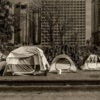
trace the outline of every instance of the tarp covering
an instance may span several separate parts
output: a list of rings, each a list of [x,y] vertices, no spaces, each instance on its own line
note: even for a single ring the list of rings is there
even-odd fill
[[[88,56],[84,64],[84,65],[81,66],[81,69],[84,70],[100,70],[100,57],[99,56],[95,54],[91,54],[90,56],[89,54],[89,58]]]
[[[69,56],[68,56],[64,54],[56,56],[52,62],[50,69],[50,72],[57,72],[57,70],[61,69],[62,71],[63,73],[63,71],[66,72],[70,72],[71,71],[76,72],[77,70],[77,69],[74,63]]]
[[[19,73],[19,72],[24,74],[25,72],[25,74],[30,72],[34,72],[34,71],[36,67],[40,67],[40,71],[45,71],[48,67],[49,69],[49,64],[45,56],[44,55],[43,51],[39,48],[38,47],[30,46],[22,46],[24,47],[20,47],[12,51],[11,51],[6,60],[7,64],[7,67],[5,72],[7,72],[7,68],[11,70],[13,73],[13,74],[15,73]]]

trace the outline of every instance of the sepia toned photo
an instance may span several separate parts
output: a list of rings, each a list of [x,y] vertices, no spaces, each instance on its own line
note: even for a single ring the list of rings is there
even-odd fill
[[[59,100],[99,100],[100,98],[100,43],[100,0],[0,0],[0,100]]]

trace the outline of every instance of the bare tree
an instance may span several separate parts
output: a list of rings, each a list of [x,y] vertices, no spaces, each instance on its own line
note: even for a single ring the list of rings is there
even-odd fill
[[[68,31],[74,28],[72,27],[73,19],[71,18],[67,18],[67,15],[65,15],[64,18],[64,20],[61,20],[58,24],[58,30],[60,37],[61,41],[60,39],[61,43],[59,44],[64,45],[65,43],[64,36],[66,33]]]
[[[46,28],[48,32],[49,33],[51,46],[55,45],[54,44],[54,35],[53,37],[55,26],[58,24],[60,16],[59,15],[60,10],[59,9],[57,6],[50,8],[49,9],[48,4],[45,5],[44,3],[42,6],[42,14],[41,14],[45,21],[45,22],[48,26],[48,28]]]

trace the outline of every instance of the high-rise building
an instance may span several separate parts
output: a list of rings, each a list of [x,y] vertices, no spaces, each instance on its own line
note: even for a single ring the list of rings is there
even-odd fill
[[[80,46],[85,46],[87,40],[91,38],[92,23],[91,25],[91,6],[92,0],[42,0],[42,8],[41,12],[44,14],[41,18],[41,41],[42,39],[41,43],[44,45],[49,45],[50,43],[50,32],[48,31],[52,30],[51,35],[53,31],[53,35],[52,37],[55,39],[53,40],[55,44],[59,45],[61,41],[61,36],[59,34],[59,28],[64,28],[64,27],[66,28],[61,30],[65,32],[63,32],[62,35],[64,34],[63,38],[64,42],[64,43],[74,45],[76,41],[79,45]],[[53,25],[53,21],[55,25],[54,26],[50,27],[50,23],[51,24]],[[58,27],[58,23],[60,23],[60,27]],[[57,17],[58,19],[56,22]],[[64,25],[65,23],[65,26],[61,26]],[[65,22],[66,20],[66,24]]]
[[[94,45],[100,46],[100,0],[93,0],[92,3],[93,7],[92,5],[92,17],[93,21],[92,19],[93,24],[93,28],[91,29],[93,29],[92,33],[93,31],[92,36],[92,37]]]
[[[62,40],[63,39],[63,43],[69,44],[71,45],[75,45],[76,43],[80,46],[84,46],[86,45],[86,41],[90,39],[91,38],[91,34],[93,30],[92,19],[93,21],[92,12],[92,1],[94,0],[39,0],[40,2],[40,3],[39,7],[36,7],[36,0],[30,0],[30,3],[26,9],[20,9],[20,13],[18,14],[16,14],[17,11],[15,11],[15,12],[16,16],[21,16],[19,19],[20,21],[18,26],[20,26],[20,33],[18,33],[20,37],[20,41],[23,42],[31,43],[32,41],[33,45],[35,42],[39,44],[41,39],[41,45],[49,45],[52,43],[50,42],[57,44],[55,45],[60,45]],[[36,11],[36,8],[40,8],[38,9]],[[25,3],[28,4],[28,3],[29,2]],[[32,9],[35,8],[34,10]],[[30,10],[31,8],[31,12]],[[63,34],[63,38],[62,37]],[[25,17],[22,17],[23,16]]]
[[[35,9],[35,11],[32,7],[30,2],[25,3],[20,2],[16,4],[15,7],[15,11],[14,9],[15,15],[15,36],[14,34],[15,40],[14,38],[15,42],[15,43],[28,44],[26,45],[31,44],[38,44],[41,39],[40,38],[38,34],[40,34],[40,30],[39,26],[40,28],[39,19],[39,13],[38,9]]]
[[[93,23],[94,28],[93,26],[94,29],[94,32],[100,31],[100,0],[93,0],[93,4],[92,2],[93,6],[93,17],[94,25]]]
[[[29,27],[28,14],[27,9],[27,5],[25,4],[23,4],[19,2],[19,3],[15,5],[15,10],[14,8],[15,12],[14,10],[15,18],[15,42],[18,43],[28,43],[29,41],[28,42],[29,35],[29,31],[28,33],[29,28],[27,27]]]

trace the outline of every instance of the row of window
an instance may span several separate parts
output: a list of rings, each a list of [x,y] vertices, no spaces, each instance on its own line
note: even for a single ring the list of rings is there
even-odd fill
[[[68,10],[71,9],[71,10],[75,10],[76,9],[78,10],[78,9],[81,10],[81,9],[83,10],[86,8],[85,5],[84,6],[76,6],[74,7],[74,6],[69,6],[69,5],[63,6],[62,4],[61,6],[57,6],[55,5],[55,6],[52,6],[52,5],[51,6],[46,6],[44,5],[44,8],[41,8],[42,10],[45,10],[45,8],[49,8],[49,9],[52,9],[53,10],[56,9],[57,7],[59,7],[59,9],[63,10],[65,9]],[[56,7],[55,6],[56,6]]]
[[[75,42],[68,41],[64,43],[72,44],[70,45],[74,46],[75,44]],[[49,42],[42,42],[42,45],[46,46],[44,45],[49,45],[51,43]],[[78,43],[80,46],[84,46],[85,44],[85,42],[79,42]],[[57,46],[58,44],[59,46],[60,42],[55,42]]]
[[[80,4],[80,3],[84,4],[85,2],[85,0],[60,0],[62,1],[58,0],[43,0],[42,3],[54,3],[52,2],[59,3],[75,3]]]

